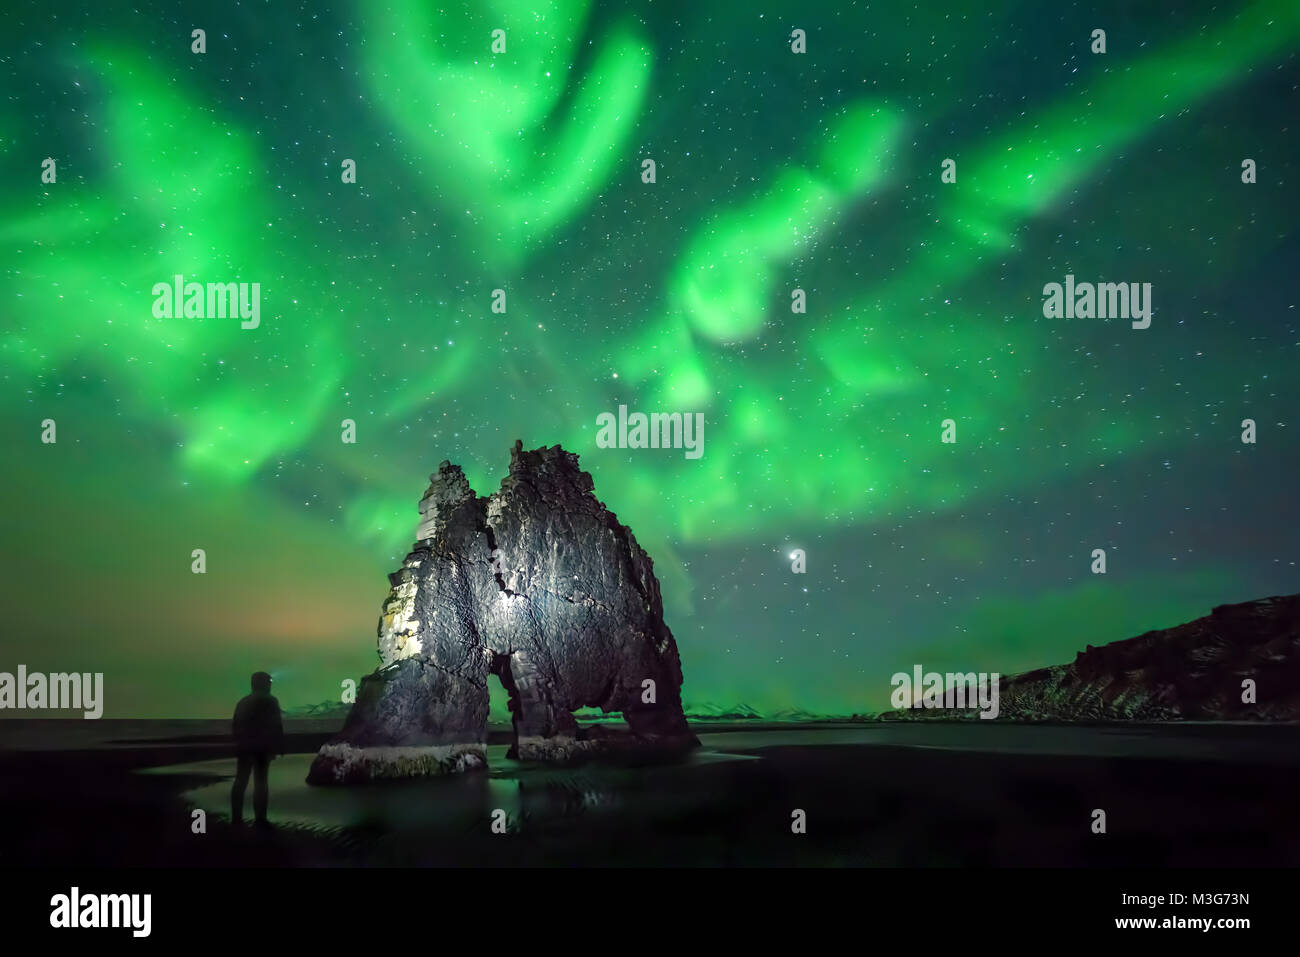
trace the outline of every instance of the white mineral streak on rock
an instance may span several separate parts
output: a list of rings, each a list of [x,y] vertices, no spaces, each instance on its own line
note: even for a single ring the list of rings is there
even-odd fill
[[[419,503],[419,511],[420,519],[416,533],[416,541],[431,538],[436,533],[438,519],[437,512],[437,503],[432,497],[426,497]]]
[[[392,588],[384,605],[379,625],[378,648],[383,666],[421,653],[423,645],[419,637],[420,623],[414,616],[417,581],[407,573],[402,580]],[[411,562],[406,567],[410,569],[419,565]]]

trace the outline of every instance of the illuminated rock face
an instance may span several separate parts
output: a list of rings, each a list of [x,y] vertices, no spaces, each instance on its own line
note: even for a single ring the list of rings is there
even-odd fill
[[[381,668],[364,679],[342,733],[321,749],[308,776],[309,783],[335,784],[453,772],[485,766],[489,676],[497,676],[509,693],[515,733],[512,755],[525,760],[569,760],[609,754],[660,754],[686,750],[698,743],[685,724],[680,702],[682,675],[675,640],[663,620],[660,591],[651,560],[625,526],[594,497],[591,476],[578,468],[577,456],[556,447],[526,451],[516,442],[508,476],[493,496],[478,498],[459,467],[443,461],[421,501],[417,543],[391,580],[377,632]],[[571,711],[585,706],[624,714],[630,733],[578,728]]]

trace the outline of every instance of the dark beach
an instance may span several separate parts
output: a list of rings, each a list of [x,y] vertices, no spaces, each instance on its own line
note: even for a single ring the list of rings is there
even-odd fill
[[[0,725],[0,793],[8,865],[97,867],[630,865],[728,865],[1204,867],[1300,865],[1300,826],[1292,807],[1300,782],[1300,726],[1197,724],[1061,726],[959,722],[765,724],[705,722],[693,726],[703,746],[686,760],[650,766],[539,767],[505,760],[508,730],[491,732],[488,771],[362,788],[308,788],[302,781],[311,756],[335,729],[330,722],[289,722],[286,755],[272,766],[270,831],[230,826],[227,803],[234,756],[220,722],[8,721]],[[793,811],[806,812],[807,833],[791,833]],[[192,833],[193,809],[206,812],[206,834]],[[1106,834],[1092,833],[1093,810],[1106,812]],[[507,834],[493,834],[490,823],[498,808],[507,822]]]

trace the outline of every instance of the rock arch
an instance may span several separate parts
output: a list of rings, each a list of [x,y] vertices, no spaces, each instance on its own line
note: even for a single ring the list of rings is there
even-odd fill
[[[681,711],[681,665],[673,636],[663,620],[661,595],[651,560],[625,526],[595,498],[592,477],[579,469],[577,456],[556,446],[526,452],[518,441],[512,450],[509,474],[495,494],[482,499],[470,487],[461,469],[444,460],[420,502],[416,544],[391,579],[378,630],[379,669],[364,679],[343,730],[319,751],[307,778],[312,784],[343,784],[462,771],[486,765],[487,680],[496,675],[510,694],[515,737],[511,754],[525,760],[568,760],[611,753],[657,754],[681,752],[697,745]],[[624,713],[628,734],[585,733],[571,713],[582,706]],[[654,681],[655,701],[643,701],[644,680]]]

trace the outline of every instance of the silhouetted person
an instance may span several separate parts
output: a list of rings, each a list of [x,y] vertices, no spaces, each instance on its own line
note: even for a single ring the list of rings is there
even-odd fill
[[[254,808],[256,825],[267,826],[268,784],[268,763],[283,748],[283,731],[280,708],[277,699],[270,694],[272,676],[264,672],[252,674],[251,683],[252,693],[239,701],[234,714],[232,725],[237,755],[237,770],[231,794],[232,822],[241,825],[244,794],[251,771],[254,778]]]

